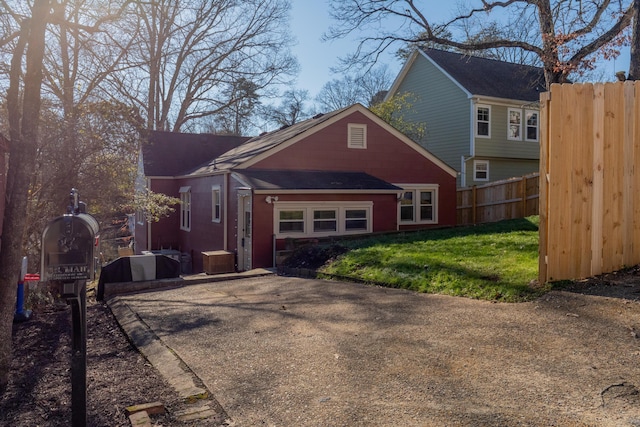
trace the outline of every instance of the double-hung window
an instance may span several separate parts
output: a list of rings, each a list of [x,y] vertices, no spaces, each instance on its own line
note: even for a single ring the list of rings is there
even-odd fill
[[[491,135],[490,130],[490,125],[491,107],[487,105],[478,104],[476,107],[476,124],[475,135],[478,137],[490,138]]]
[[[221,222],[221,191],[220,186],[212,186],[212,222]]]
[[[474,160],[473,164],[474,172],[474,181],[489,181],[489,161],[483,160]]]
[[[180,196],[180,229],[186,231],[190,231],[191,225],[191,192],[189,186],[185,186],[180,188],[179,192]]]
[[[425,186],[401,185],[404,189],[400,199],[400,208],[399,216],[401,224],[416,223],[416,224],[437,223],[437,186]]]
[[[522,110],[518,109],[513,109],[509,108],[508,111],[508,121],[507,138],[510,140],[522,140]]]
[[[326,209],[321,210],[313,210],[313,233],[332,232],[336,232],[338,228],[338,224],[337,209]]]
[[[274,231],[278,238],[293,237],[315,237],[361,233],[367,233],[372,231],[372,202],[333,202],[310,202],[306,203],[296,202],[275,202]]]
[[[525,110],[526,129],[525,133],[525,137],[527,141],[538,141],[538,120],[539,112],[534,110]]]

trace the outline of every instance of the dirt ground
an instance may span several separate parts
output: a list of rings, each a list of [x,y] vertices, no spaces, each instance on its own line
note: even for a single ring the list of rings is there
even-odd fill
[[[588,320],[589,327],[580,332],[592,346],[594,361],[579,368],[586,374],[572,380],[575,389],[571,396],[558,395],[553,384],[536,384],[537,378],[523,379],[516,370],[505,375],[512,375],[515,383],[548,389],[549,414],[544,414],[547,420],[554,406],[562,406],[565,413],[572,413],[567,407],[590,408],[584,416],[569,418],[566,424],[561,421],[552,425],[640,426],[640,268],[635,268],[575,283],[565,289],[574,293],[550,292],[539,300],[540,310],[558,308],[569,323],[573,319]],[[205,421],[179,421],[175,414],[188,407],[136,350],[122,333],[107,307],[94,301],[90,295],[87,310],[88,335],[87,386],[87,420],[89,426],[130,426],[124,407],[155,401],[161,401],[168,411],[163,415],[153,415],[153,424],[159,426],[227,426],[227,415],[212,395],[210,405],[218,408],[218,415]],[[14,324],[14,355],[8,391],[0,399],[0,426],[69,426],[71,417],[70,350],[70,313],[68,307],[59,304],[40,309],[28,322]],[[598,372],[602,354],[612,355],[618,364],[628,368],[628,375],[617,375],[594,385],[592,372]],[[537,352],[567,353],[566,359],[557,361],[558,378],[563,378],[562,371],[572,359],[572,348],[537,348]],[[490,355],[491,340],[500,340],[500,336],[487,333],[487,348],[477,349],[460,346],[458,354],[485,352]],[[536,416],[529,407],[520,407],[523,422],[502,424],[529,426]],[[495,392],[498,385],[487,382],[484,392],[488,394]],[[566,345],[563,339],[544,344],[559,347]],[[474,389],[473,394],[482,395],[483,389]],[[582,419],[581,424],[571,424],[572,419]],[[449,425],[475,425],[461,423]]]
[[[226,414],[212,398],[209,407],[217,407],[218,414],[205,421],[179,421],[176,415],[189,407],[130,343],[117,324],[107,305],[97,303],[90,291],[87,301],[87,426],[98,427],[132,426],[124,410],[129,406],[161,401],[165,408],[165,414],[152,415],[153,426],[226,426]],[[71,316],[70,308],[64,302],[42,308],[24,323],[14,323],[13,336],[13,360],[8,390],[0,399],[0,426],[66,427],[71,425]]]

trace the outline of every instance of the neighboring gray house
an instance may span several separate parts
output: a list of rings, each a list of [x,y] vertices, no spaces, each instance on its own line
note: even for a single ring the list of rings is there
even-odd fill
[[[405,120],[426,123],[426,137],[420,144],[459,172],[457,183],[458,187],[477,185],[539,171],[539,95],[546,90],[543,72],[541,68],[510,63],[433,49],[415,50],[404,66],[387,94],[386,99],[407,92],[415,95],[412,111],[404,116]]]

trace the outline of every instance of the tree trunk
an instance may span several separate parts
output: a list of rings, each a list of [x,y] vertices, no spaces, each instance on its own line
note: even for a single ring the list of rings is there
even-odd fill
[[[7,202],[4,215],[3,231],[0,248],[0,396],[6,390],[11,362],[11,338],[12,324],[15,308],[17,287],[22,257],[23,236],[25,227],[29,184],[35,162],[40,112],[43,58],[47,18],[51,7],[50,0],[35,0],[32,7],[32,16],[28,23],[22,26],[22,35],[26,37],[27,48],[26,55],[26,69],[22,103],[19,102],[19,89],[15,85],[19,83],[20,64],[24,49],[16,49],[12,62],[11,81],[7,96],[7,103],[9,111],[11,144],[7,182],[6,198]],[[22,109],[22,115],[16,112]]]
[[[632,37],[630,52],[630,66],[628,76],[628,80],[635,80],[640,79],[640,4],[640,0],[633,0],[633,10]]]

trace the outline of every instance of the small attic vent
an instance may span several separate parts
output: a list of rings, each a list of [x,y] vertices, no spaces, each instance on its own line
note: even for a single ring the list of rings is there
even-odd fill
[[[361,149],[367,149],[367,144],[366,125],[362,124],[348,124],[348,148]]]

